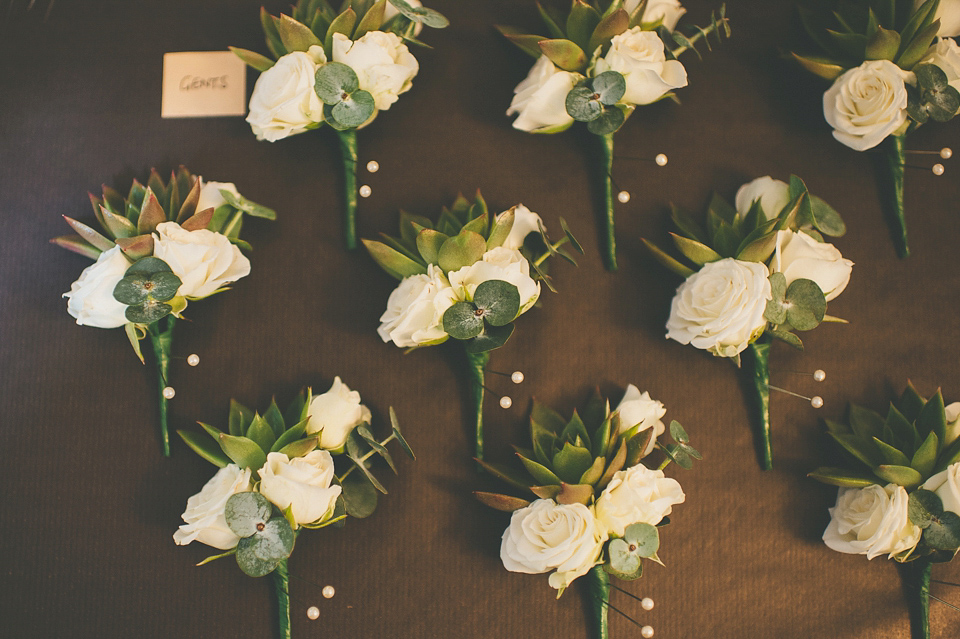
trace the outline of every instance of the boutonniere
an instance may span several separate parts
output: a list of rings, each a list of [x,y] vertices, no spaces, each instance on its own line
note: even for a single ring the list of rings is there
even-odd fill
[[[459,196],[450,209],[444,208],[436,222],[424,217],[401,213],[400,237],[382,236],[383,241],[362,240],[371,256],[386,272],[401,281],[388,300],[378,333],[384,341],[409,350],[443,343],[452,337],[463,345],[467,356],[475,406],[476,458],[483,457],[483,428],[484,375],[491,351],[504,345],[514,332],[514,320],[532,308],[539,299],[542,282],[554,291],[544,263],[552,256],[561,256],[576,265],[574,258],[561,248],[566,242],[583,251],[561,218],[564,237],[554,244],[548,239],[541,217],[521,204],[494,216],[489,215],[486,203],[478,192],[473,203]]]
[[[175,320],[182,317],[189,303],[229,289],[227,285],[250,274],[250,262],[239,249],[251,247],[239,237],[244,214],[274,220],[275,212],[242,197],[233,183],[205,182],[182,167],[165,183],[154,170],[145,186],[134,180],[127,197],[104,185],[101,198],[89,194],[100,230],[71,218],[63,216],[77,234],[54,238],[51,242],[97,261],[85,269],[64,296],[68,299],[67,310],[81,325],[103,328],[123,328],[139,360],[144,361],[139,341],[149,337],[158,370],[161,443],[165,455],[170,456],[166,405],[176,392],[169,382],[169,367]]]
[[[585,123],[589,132],[597,136],[604,160],[601,168],[605,214],[605,262],[609,271],[617,269],[614,227],[614,198],[612,178],[614,135],[638,107],[666,99],[676,99],[675,90],[687,86],[687,72],[678,57],[701,41],[709,48],[708,38],[712,33],[718,41],[731,33],[723,6],[713,17],[706,28],[690,27],[688,37],[675,27],[685,11],[677,0],[574,0],[566,13],[547,5],[537,5],[549,35],[528,34],[517,28],[497,26],[501,33],[522,50],[537,59],[527,78],[516,87],[507,115],[518,115],[513,128],[532,133],[557,133],[567,130],[576,121]]]
[[[328,392],[314,396],[309,389],[298,395],[283,413],[274,400],[262,415],[232,400],[226,432],[201,423],[206,435],[187,431],[177,432],[196,453],[220,468],[199,493],[189,498],[182,518],[185,523],[173,535],[176,544],[185,545],[197,541],[222,551],[197,565],[233,555],[241,571],[254,578],[273,574],[279,609],[280,638],[290,639],[290,598],[288,562],[299,534],[306,529],[343,526],[346,517],[364,518],[374,513],[379,493],[387,493],[370,469],[372,457],[379,455],[396,473],[396,467],[386,446],[395,439],[412,459],[414,455],[401,433],[394,411],[390,408],[391,434],[379,442],[370,431],[371,414],[356,391],[352,391],[337,376]],[[310,608],[308,614],[313,620],[316,608]]]
[[[923,398],[909,382],[901,397],[890,405],[886,416],[851,403],[846,423],[826,420],[829,435],[843,450],[843,465],[818,468],[808,476],[824,483],[840,487],[835,507],[830,509],[831,520],[822,538],[829,548],[842,553],[867,555],[868,560],[883,555],[900,563],[908,597],[913,605],[913,639],[929,639],[929,606],[932,563],[951,561],[960,546],[960,401],[945,407],[941,391],[928,398]]]
[[[547,406],[535,402],[530,417],[532,449],[516,449],[525,473],[502,465],[480,462],[487,471],[525,493],[523,497],[483,492],[474,493],[481,502],[498,510],[512,513],[509,526],[503,534],[500,555],[504,567],[511,572],[534,574],[550,573],[547,583],[561,595],[574,580],[587,575],[597,638],[607,639],[611,576],[628,581],[641,578],[645,559],[659,563],[660,528],[668,524],[673,507],[686,499],[679,483],[662,472],[672,460],[688,470],[701,455],[689,444],[688,436],[678,421],[672,421],[668,431],[674,443],[665,445],[657,440],[667,429],[661,420],[667,411],[662,404],[630,384],[620,404],[611,413],[609,401],[596,392],[580,414],[576,410],[568,421]],[[653,468],[642,463],[655,449],[663,453],[663,461]],[[643,637],[652,636],[652,629],[643,628]],[[651,609],[653,601],[644,600],[644,609]]]
[[[844,321],[826,314],[827,303],[840,295],[847,285],[854,265],[831,244],[823,240],[823,235],[838,237],[847,231],[839,214],[821,199],[810,194],[802,180],[792,175],[788,184],[767,176],[744,185],[737,193],[735,207],[715,193],[707,209],[707,227],[703,227],[689,214],[673,206],[671,218],[679,233],[671,233],[673,243],[682,256],[680,261],[645,239],[644,243],[658,261],[685,279],[673,299],[667,327],[667,337],[734,361],[739,368],[743,351],[748,351],[747,367],[756,392],[763,467],[772,468],[769,407],[769,349],[774,337],[802,350],[802,341],[794,331],[810,331],[824,321]],[[823,401],[814,396],[811,403],[818,409]]]
[[[348,0],[338,14],[326,0],[298,0],[290,15],[272,16],[262,7],[260,17],[268,49],[275,60],[252,51],[231,47],[232,51],[251,67],[261,72],[252,93],[247,120],[258,139],[272,142],[327,125],[338,134],[343,159],[345,182],[345,238],[348,249],[356,248],[356,212],[357,204],[356,169],[358,158],[356,131],[370,124],[381,111],[387,110],[409,89],[420,66],[406,44],[424,45],[417,38],[423,25],[441,29],[449,24],[446,18],[434,10],[422,7],[418,0]]]
[[[886,157],[882,196],[885,205],[898,223],[896,245],[900,258],[909,255],[904,205],[905,142],[908,134],[929,121],[944,122],[951,120],[960,110],[960,48],[951,36],[960,35],[960,11],[954,2],[902,0],[884,1],[867,0],[857,3],[842,3],[837,7],[800,7],[801,22],[822,55],[814,56],[791,54],[805,69],[833,83],[823,96],[824,116],[838,141],[859,152],[881,146]],[[952,151],[946,147],[939,152],[943,159],[951,157]],[[932,166],[935,175],[943,174],[943,164]]]

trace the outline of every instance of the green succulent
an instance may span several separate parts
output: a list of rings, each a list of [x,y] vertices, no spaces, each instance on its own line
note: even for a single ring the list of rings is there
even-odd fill
[[[875,484],[882,486],[892,483],[903,487],[910,493],[909,514],[911,521],[924,530],[921,547],[897,557],[900,561],[933,554],[936,560],[952,557],[960,546],[960,518],[954,513],[944,511],[941,500],[935,493],[919,488],[929,478],[960,461],[960,440],[954,423],[948,425],[940,388],[931,398],[923,398],[909,381],[898,401],[891,402],[886,416],[855,404],[850,405],[847,423],[826,420],[829,436],[841,447],[846,464],[841,467],[820,467],[807,476],[823,483],[848,488],[862,488]]]

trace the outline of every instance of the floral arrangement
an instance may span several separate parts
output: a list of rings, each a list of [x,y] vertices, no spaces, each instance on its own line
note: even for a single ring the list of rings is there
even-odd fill
[[[574,258],[560,247],[568,241],[582,254],[582,248],[561,219],[565,236],[555,243],[550,243],[540,216],[521,204],[494,216],[489,215],[486,203],[479,192],[472,203],[460,194],[449,210],[445,206],[436,223],[424,217],[401,212],[401,234],[396,238],[381,234],[383,241],[362,240],[371,256],[390,275],[402,281],[389,297],[378,332],[383,340],[409,350],[443,343],[451,337],[463,343],[468,361],[475,407],[476,457],[483,457],[482,409],[484,396],[484,373],[491,351],[504,345],[514,332],[513,321],[533,307],[539,298],[542,281],[553,290],[544,262],[552,256],[561,256],[576,265]]]
[[[394,411],[390,409],[392,433],[380,442],[370,432],[371,412],[361,402],[360,395],[335,378],[330,391],[313,397],[310,388],[298,395],[284,413],[273,400],[262,416],[232,400],[228,420],[228,432],[200,423],[208,436],[183,430],[177,432],[196,453],[220,468],[199,493],[189,498],[182,518],[185,523],[172,535],[176,544],[185,545],[197,541],[222,551],[197,565],[233,555],[242,571],[253,578],[273,574],[279,609],[279,627],[281,639],[291,638],[288,559],[302,529],[317,529],[329,526],[342,527],[347,516],[365,518],[375,511],[379,493],[387,492],[370,470],[372,456],[379,455],[396,473],[396,466],[385,446],[395,439],[412,459],[414,454],[402,436]],[[346,456],[350,466],[338,473],[335,460]]]
[[[358,158],[356,131],[370,124],[381,111],[388,110],[411,86],[420,66],[405,43],[425,46],[416,37],[424,25],[440,29],[449,25],[445,17],[413,0],[348,0],[338,14],[326,0],[298,0],[290,15],[272,16],[262,7],[260,17],[268,49],[276,60],[249,50],[231,47],[232,51],[250,66],[260,72],[251,97],[247,120],[258,139],[272,142],[328,124],[338,134],[345,172],[345,238],[348,249],[356,248],[356,214],[357,202],[356,169]]]
[[[676,100],[674,91],[687,85],[687,72],[678,57],[701,40],[709,47],[708,35],[714,34],[718,41],[731,33],[723,6],[712,18],[707,28],[692,27],[689,38],[675,28],[685,11],[678,0],[573,0],[568,12],[562,12],[549,5],[537,5],[549,36],[527,34],[513,27],[497,27],[502,34],[537,61],[526,78],[516,88],[507,115],[519,115],[513,124],[514,128],[531,133],[558,133],[566,130],[576,121],[585,123],[589,132],[597,136],[603,155],[603,199],[605,206],[605,264],[610,271],[617,269],[614,224],[612,171],[613,161],[613,136],[637,107],[669,98]]]
[[[810,194],[802,180],[792,175],[789,184],[766,176],[740,187],[734,206],[715,193],[708,207],[706,229],[680,208],[672,207],[672,220],[680,233],[670,233],[676,248],[695,269],[648,241],[642,240],[655,258],[684,279],[672,302],[666,337],[732,360],[740,367],[742,352],[749,351],[749,363],[758,406],[763,468],[772,468],[769,408],[769,349],[773,337],[802,350],[802,341],[794,331],[810,331],[824,321],[843,321],[826,314],[827,302],[836,298],[847,286],[853,265],[831,244],[823,241],[823,235],[838,237],[846,232],[841,216],[823,200]]]
[[[274,220],[275,212],[242,197],[233,183],[206,182],[181,166],[166,184],[154,169],[145,187],[135,179],[126,197],[104,184],[101,197],[89,196],[101,231],[64,215],[65,219],[77,234],[54,238],[51,242],[95,260],[65,294],[68,312],[81,325],[105,328],[123,328],[139,360],[144,361],[139,341],[149,337],[159,372],[160,429],[163,453],[170,456],[167,426],[167,401],[174,396],[168,375],[175,320],[182,317],[188,304],[228,289],[227,285],[250,274],[250,262],[239,249],[251,247],[239,237],[244,214]]]
[[[659,562],[660,528],[668,524],[673,506],[686,500],[679,482],[664,475],[663,470],[672,460],[688,470],[701,455],[690,445],[686,432],[676,420],[671,422],[669,431],[674,443],[666,446],[656,440],[667,430],[661,419],[667,413],[663,405],[631,384],[614,412],[597,390],[581,414],[575,411],[569,421],[548,407],[535,402],[530,416],[532,449],[516,449],[528,477],[506,466],[481,461],[483,468],[535,499],[483,492],[474,493],[481,502],[498,510],[512,512],[510,524],[503,536],[500,554],[504,567],[513,573],[540,574],[551,572],[547,582],[561,594],[574,580],[588,574],[598,639],[607,639],[611,576],[630,581],[642,577],[644,558]],[[666,456],[655,470],[641,463],[657,448]]]
[[[960,547],[960,401],[945,407],[941,390],[925,400],[909,382],[899,400],[891,403],[886,416],[851,403],[847,423],[826,420],[829,436],[842,448],[844,465],[840,467],[821,467],[809,475],[820,482],[840,486],[835,507],[830,509],[831,520],[823,535],[824,543],[833,550],[850,554],[864,554],[869,559],[884,555],[902,564],[908,592],[915,606],[913,635],[915,639],[929,639],[929,592],[932,563],[951,561]]]
[[[951,120],[960,109],[960,48],[951,36],[960,35],[960,9],[955,2],[900,0],[861,0],[841,4],[836,7],[823,5],[822,12],[802,5],[800,15],[805,29],[824,56],[792,55],[805,69],[833,83],[823,97],[824,116],[838,141],[856,151],[865,151],[882,145],[886,158],[885,201],[898,224],[897,251],[902,258],[909,255],[904,207],[905,140],[908,134],[928,121],[943,122]]]

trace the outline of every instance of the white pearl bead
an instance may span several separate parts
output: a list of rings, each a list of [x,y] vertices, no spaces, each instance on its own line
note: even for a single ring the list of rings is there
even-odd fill
[[[175,388],[168,386],[163,389],[162,394],[165,399],[169,400],[174,398],[176,393]]]
[[[816,382],[823,382],[826,377],[826,373],[821,368],[813,372],[813,377]]]
[[[512,405],[512,400],[509,396],[505,396],[500,399],[499,403],[501,407],[505,409],[509,409]]]
[[[332,585],[328,585],[323,587],[322,592],[322,596],[327,599],[333,598],[335,594],[335,589]]]
[[[952,149],[949,147],[945,147],[940,150],[940,157],[943,159],[950,159],[952,156]]]
[[[932,173],[937,176],[944,175],[945,169],[943,165],[938,163],[934,165],[931,169]]]
[[[652,598],[646,597],[641,600],[641,605],[643,609],[648,611],[654,609],[654,602]]]
[[[192,354],[187,357],[187,362],[189,366],[193,367],[197,366],[200,362],[199,354]]]
[[[312,606],[307,609],[307,617],[312,620],[318,619],[320,615],[320,611],[318,607]]]
[[[515,384],[521,384],[524,380],[524,374],[519,370],[511,373],[511,381]]]
[[[368,172],[373,173],[377,172],[380,167],[378,161],[372,160],[367,163],[366,167]]]
[[[641,628],[641,636],[647,639],[651,639],[654,635],[654,630],[652,626],[647,625]]]
[[[371,187],[367,185],[364,185],[359,188],[359,195],[364,198],[369,197],[372,193]]]
[[[660,153],[655,157],[655,161],[657,165],[662,167],[668,164],[668,158],[666,154]]]
[[[629,192],[625,191],[620,191],[617,196],[618,201],[625,204],[629,202],[631,197]]]
[[[819,396],[815,396],[811,398],[810,403],[813,408],[818,409],[822,407],[824,403],[822,398]]]

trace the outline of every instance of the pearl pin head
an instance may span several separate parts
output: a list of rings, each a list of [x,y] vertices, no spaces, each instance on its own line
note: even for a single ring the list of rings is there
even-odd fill
[[[499,402],[501,408],[505,409],[509,409],[512,405],[512,399],[508,396],[502,396]]]
[[[818,409],[822,407],[824,403],[823,398],[819,396],[815,396],[811,398],[810,403],[813,408]]]
[[[931,170],[934,175],[938,176],[942,176],[945,172],[945,168],[943,164],[937,163],[932,166]]]
[[[816,382],[822,382],[826,379],[826,375],[825,370],[819,369],[813,372],[813,377]]]
[[[654,608],[654,602],[652,598],[646,597],[641,600],[641,605],[643,609],[649,611]]]
[[[654,635],[654,630],[652,626],[647,625],[641,628],[641,636],[645,639],[651,639]]]
[[[165,399],[170,400],[174,398],[176,393],[175,388],[168,386],[163,389],[162,394]]]
[[[323,587],[322,591],[322,596],[327,599],[332,599],[335,595],[335,589],[332,585],[328,585]]]
[[[523,373],[519,370],[511,373],[511,381],[515,384],[519,384],[523,382],[525,378]]]
[[[194,367],[198,366],[200,362],[200,357],[196,354],[192,354],[187,357],[187,362],[189,366]]]
[[[367,163],[366,167],[368,172],[373,173],[377,172],[379,170],[380,166],[378,162],[374,160],[372,160]]]
[[[359,195],[364,198],[370,197],[372,193],[372,188],[368,185],[364,185],[359,188]]]
[[[668,158],[666,154],[660,153],[655,157],[655,161],[657,165],[662,167],[667,165],[668,161]]]
[[[617,196],[618,201],[625,204],[629,202],[631,197],[629,192],[625,191],[620,191]]]
[[[312,620],[315,620],[319,618],[320,614],[319,608],[315,606],[312,606],[308,608],[306,613],[308,618]]]
[[[943,147],[940,151],[939,155],[943,159],[950,159],[952,156],[952,149],[949,147]]]

